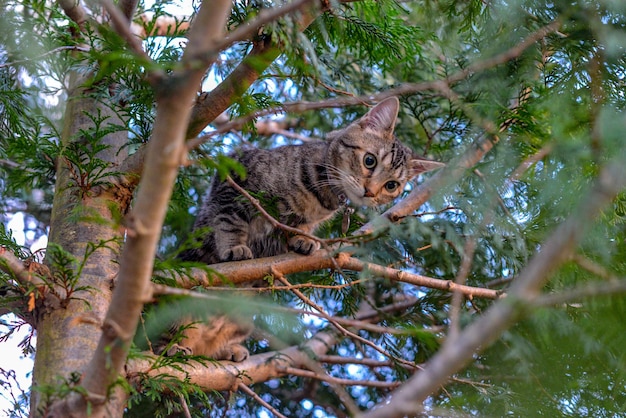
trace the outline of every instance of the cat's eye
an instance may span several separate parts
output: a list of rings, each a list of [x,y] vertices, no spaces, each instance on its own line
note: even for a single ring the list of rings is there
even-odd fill
[[[369,153],[366,153],[364,157],[363,162],[364,166],[368,169],[372,169],[376,167],[377,161],[375,156]]]
[[[398,188],[399,184],[398,182],[394,181],[387,181],[389,182],[385,183],[385,188],[388,192],[392,192],[396,190]]]

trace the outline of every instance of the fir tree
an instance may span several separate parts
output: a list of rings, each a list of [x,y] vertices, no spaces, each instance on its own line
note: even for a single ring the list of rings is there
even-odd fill
[[[35,358],[31,390],[17,387],[12,370],[0,370],[2,385],[14,406],[10,416],[208,416],[269,414],[294,417],[345,416],[617,416],[626,406],[623,320],[626,264],[624,139],[626,3],[608,0],[574,2],[527,0],[296,1],[288,2],[214,0],[194,3],[185,17],[170,2],[9,0],[1,4],[0,38],[0,307],[3,329],[1,345],[20,327],[33,329],[20,347]],[[391,96],[400,96],[402,107],[396,135],[419,153],[448,164],[444,170],[419,178],[396,203],[379,212],[357,209],[345,234],[340,216],[319,231],[324,249],[305,258],[296,254],[208,266],[177,261],[176,254],[191,242],[191,224],[212,177],[242,171],[227,155],[240,146],[269,147],[315,139],[363,114],[369,105]],[[253,357],[239,364],[181,355],[166,357],[154,355],[150,341],[170,319],[184,312],[245,311],[254,314],[257,331],[248,344]],[[5,225],[15,213],[25,214],[26,245],[22,245]],[[268,289],[254,296],[234,290],[263,279]],[[30,252],[30,243],[43,235],[49,239],[46,251]]]

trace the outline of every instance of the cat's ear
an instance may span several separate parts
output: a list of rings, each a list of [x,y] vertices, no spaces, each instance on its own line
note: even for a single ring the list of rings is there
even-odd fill
[[[421,173],[435,170],[440,168],[445,167],[446,164],[439,162],[426,159],[416,155],[413,155],[410,164],[410,173],[411,179]]]
[[[395,125],[399,109],[399,101],[397,97],[392,97],[384,100],[368,111],[357,123],[364,129],[371,129],[381,134],[387,138],[392,138]]]

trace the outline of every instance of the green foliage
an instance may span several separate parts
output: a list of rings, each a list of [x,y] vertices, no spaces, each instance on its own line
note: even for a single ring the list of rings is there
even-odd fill
[[[498,143],[491,152],[461,178],[436,190],[427,204],[395,225],[383,224],[377,235],[341,245],[363,260],[447,281],[457,278],[468,240],[476,240],[466,284],[483,287],[505,286],[519,275],[532,257],[581,200],[606,162],[623,156],[626,5],[618,1],[569,2],[453,0],[364,1],[335,4],[301,34],[292,16],[267,24],[257,35],[222,52],[205,85],[223,80],[249,52],[253,43],[275,41],[282,54],[252,86],[232,99],[229,119],[252,118],[237,132],[213,136],[192,155],[190,166],[181,170],[163,228],[155,269],[158,283],[173,284],[171,271],[184,275],[190,264],[171,261],[198,236],[188,232],[212,178],[247,175],[228,155],[240,145],[275,146],[294,141],[281,135],[261,136],[253,123],[269,120],[261,112],[291,101],[311,102],[374,94],[457,75],[473,67],[460,81],[426,89],[404,90],[396,135],[417,152],[450,164],[479,141],[498,135]],[[185,33],[176,27],[168,36],[146,38],[143,44],[152,63],[132,53],[122,38],[107,25],[89,24],[80,43],[71,35],[78,30],[55,4],[42,0],[2,3],[3,23],[0,29],[0,246],[25,259],[29,251],[17,244],[4,224],[14,212],[27,211],[39,232],[47,230],[57,166],[70,168],[73,191],[86,200],[95,188],[110,186],[110,176],[120,174],[101,156],[112,151],[103,141],[109,134],[127,130],[130,154],[149,141],[155,117],[154,92],[144,75],[152,68],[168,74],[178,68]],[[613,416],[624,411],[623,298],[615,296],[581,300],[539,310],[510,331],[428,402],[432,405],[480,415]],[[325,364],[330,375],[345,379],[403,381],[414,371],[402,361],[425,363],[439,350],[450,325],[450,294],[381,278],[367,271],[358,273],[338,269],[290,275],[291,284],[315,284],[300,291],[330,315],[352,319],[366,306],[377,313],[380,328],[355,327],[350,330],[381,349],[345,337],[331,352],[345,358],[369,358],[387,362],[375,368],[360,364]],[[275,332],[284,343],[298,343],[329,323],[313,315],[287,316],[276,305],[313,310],[291,292],[273,291],[270,302],[212,294],[193,302],[164,298],[163,305],[148,307],[145,328],[138,333],[136,345],[148,349],[144,332],[153,338],[180,314],[206,315],[242,309],[265,332]],[[543,291],[556,293],[626,273],[626,196],[622,193],[589,230],[577,252],[597,267],[593,272],[573,261],[556,273]],[[258,414],[258,404],[239,395],[226,399],[202,393],[196,385],[164,376],[140,376],[127,412],[128,416],[167,416],[179,411],[183,399],[195,417],[221,413]],[[345,415],[332,388],[301,377],[288,376],[252,386],[265,401],[287,416]],[[103,113],[85,113],[85,125],[66,147],[60,145],[69,69],[87,78],[90,98],[104,102],[125,123],[115,126]],[[78,281],[90,255],[109,242],[92,243],[80,257],[51,244],[46,255],[54,274],[48,286],[63,304],[93,290]],[[300,111],[286,116],[297,132],[318,137],[361,116],[365,106]],[[230,30],[250,21],[276,2],[235,1],[229,21]],[[389,395],[388,389],[359,386],[348,389],[361,409],[370,409]],[[111,220],[78,207],[71,214],[80,220],[121,226],[124,214],[111,205]],[[82,390],[74,376],[54,387],[37,387],[50,401]],[[462,304],[461,326],[476,320],[493,302],[475,299]],[[523,51],[515,49],[521,42],[558,18],[562,26]],[[347,237],[379,212],[359,209],[352,215]],[[342,215],[320,228],[320,237],[341,238]],[[149,7],[153,17],[142,23],[149,33],[170,2],[160,1]],[[159,358],[160,365],[181,367],[190,357]],[[266,341],[248,342],[255,353],[274,349]],[[511,53],[498,65],[490,65],[488,59]],[[1,283],[12,285],[12,276],[2,272]],[[407,188],[407,194],[426,180],[426,175]],[[387,310],[408,299],[411,306]],[[274,214],[262,194],[256,197]],[[31,197],[42,190],[43,199]]]

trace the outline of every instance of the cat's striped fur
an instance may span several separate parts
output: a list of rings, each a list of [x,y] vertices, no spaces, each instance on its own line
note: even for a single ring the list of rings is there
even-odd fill
[[[233,156],[245,167],[247,175],[244,179],[234,178],[237,183],[269,206],[280,222],[299,229],[309,234],[313,233],[319,224],[329,219],[347,202],[357,206],[377,206],[390,202],[402,192],[407,181],[421,173],[444,165],[418,157],[395,138],[393,133],[400,102],[394,97],[382,101],[361,118],[342,129],[329,133],[324,141],[285,146],[270,150],[250,149],[240,151]],[[199,247],[184,251],[182,259],[209,263],[239,260],[277,255],[291,250],[306,255],[319,248],[319,243],[302,235],[287,235],[284,231],[275,228],[229,183],[215,178],[209,194],[196,219],[194,228],[210,228]],[[186,335],[181,344],[183,350],[238,361],[247,357],[247,352],[242,353],[240,344],[248,334],[237,325],[226,321],[220,316],[206,323],[196,324],[196,329]],[[207,353],[202,340],[211,339],[212,352]]]
[[[238,152],[235,157],[246,169],[247,175],[244,179],[236,178],[237,183],[272,208],[280,222],[312,234],[319,224],[331,218],[347,200],[356,206],[378,206],[389,202],[401,193],[407,181],[419,174],[444,165],[415,156],[411,150],[396,139],[393,134],[399,106],[398,99],[394,97],[381,102],[361,118],[342,129],[329,133],[324,141],[285,146],[269,150],[249,149]],[[205,236],[201,247],[183,253],[184,259],[213,263],[271,256],[292,250],[306,255],[319,248],[319,243],[300,235],[286,236],[284,232],[275,228],[244,198],[227,182],[216,179],[213,183],[208,198],[199,212],[194,228],[209,227],[211,232]]]

